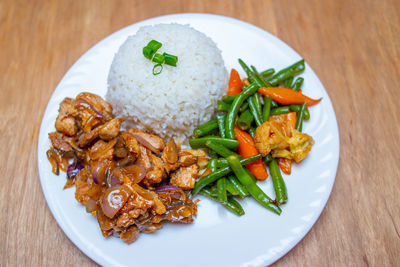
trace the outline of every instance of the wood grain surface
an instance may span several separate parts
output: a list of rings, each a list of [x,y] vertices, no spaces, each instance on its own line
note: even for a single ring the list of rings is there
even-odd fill
[[[200,12],[219,14],[241,19],[269,31],[298,51],[314,69],[329,93],[335,109],[340,130],[340,163],[332,194],[321,216],[312,229],[298,245],[277,262],[275,266],[400,266],[400,144],[400,1],[301,0],[257,1],[192,0],[188,1],[99,1],[78,1],[40,0],[30,1],[0,0],[0,7],[0,196],[0,266],[92,266],[97,265],[69,241],[52,216],[42,193],[37,167],[37,142],[40,123],[47,103],[54,89],[66,71],[84,52],[103,38],[123,27],[148,18],[169,13]]]

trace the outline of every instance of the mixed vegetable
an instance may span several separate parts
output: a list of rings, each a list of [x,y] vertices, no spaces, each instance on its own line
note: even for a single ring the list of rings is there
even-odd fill
[[[215,119],[199,126],[194,131],[195,139],[190,139],[189,143],[193,149],[207,148],[210,159],[207,168],[203,169],[202,178],[198,179],[192,191],[193,196],[199,193],[221,203],[231,211],[240,216],[245,213],[237,199],[251,196],[266,208],[279,215],[282,211],[280,206],[288,201],[286,186],[281,173],[290,174],[292,162],[298,163],[306,157],[314,142],[312,137],[302,132],[304,120],[310,120],[309,107],[319,103],[321,99],[316,100],[308,97],[302,93],[301,88],[304,81],[303,77],[294,77],[305,70],[304,60],[299,61],[290,66],[276,73],[273,68],[260,72],[253,66],[248,66],[239,58],[239,63],[246,73],[248,78],[241,79],[236,69],[231,70],[228,89],[226,94],[217,104],[218,113]],[[256,182],[268,179],[268,167],[275,193],[275,200],[265,194]]]

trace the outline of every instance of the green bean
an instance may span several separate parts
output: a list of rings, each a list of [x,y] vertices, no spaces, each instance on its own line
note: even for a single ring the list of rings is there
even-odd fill
[[[219,129],[220,134],[222,138],[225,138],[226,137],[225,132],[225,124],[226,114],[217,114],[216,116]]]
[[[304,81],[304,78],[300,77],[298,77],[295,81],[292,87],[293,90],[298,91],[300,90],[302,85]]]
[[[210,161],[209,159],[208,166],[212,171],[213,172],[215,172],[217,169],[217,158],[212,158]]]
[[[257,91],[252,97],[253,97],[256,105],[257,111],[260,115],[262,120],[262,111],[261,96]]]
[[[242,164],[246,165],[247,164],[255,161],[261,158],[260,154],[256,154],[258,155],[251,156],[246,158],[242,160],[241,161]],[[218,168],[222,168],[229,167],[229,165],[227,159],[223,158],[218,158],[217,162],[217,166]],[[243,163],[242,162],[243,160]]]
[[[290,110],[291,110],[298,113],[301,109],[301,105],[291,104],[293,105],[289,105]],[[304,120],[309,120],[310,118],[310,113],[307,106],[306,107],[304,114]]]
[[[242,197],[244,197],[248,195],[248,193],[246,189],[239,181],[236,176],[231,174],[231,175],[228,176],[227,181],[229,181],[232,185],[237,191],[239,196]]]
[[[258,86],[254,83],[250,85],[243,91],[243,92],[236,96],[235,100],[234,101],[231,105],[230,109],[227,115],[227,118],[225,122],[226,136],[231,139],[235,139],[234,126],[237,115],[240,108],[240,107],[247,98],[258,90],[259,86]]]
[[[208,155],[213,159],[218,159],[219,155],[214,151],[212,149],[208,149]]]
[[[228,178],[225,179],[226,183],[226,188],[227,192],[231,194],[231,195],[235,195],[235,196],[239,195],[239,191],[237,189],[229,179],[229,175]]]
[[[224,146],[214,141],[208,141],[205,143],[207,147],[213,150],[218,154],[224,157],[227,157],[231,155],[237,155],[236,153],[230,150]]]
[[[244,60],[238,59],[239,63],[242,67],[248,76],[249,81],[256,84],[259,87],[270,87],[261,80],[257,77],[243,61]]]
[[[226,112],[229,111],[230,105],[231,104],[228,104],[221,100],[218,100],[217,103],[217,110],[220,111]]]
[[[277,73],[271,78],[267,80],[272,86],[275,86],[284,81],[288,78],[297,74],[303,71],[304,71],[305,67],[304,59],[301,60],[286,68],[281,70]]]
[[[273,159],[272,155],[271,154],[267,154],[264,159],[264,162],[268,165]]]
[[[265,78],[263,79],[267,78],[275,73],[275,69],[273,68],[269,68],[271,69],[268,69],[264,71],[263,70],[260,74]]]
[[[196,137],[200,137],[204,136],[208,134],[214,130],[218,128],[218,125],[216,120],[212,120],[199,126],[194,129],[193,134]]]
[[[252,68],[253,73],[261,83],[262,83],[263,87],[270,87],[268,83],[265,80],[263,76],[259,73],[255,67],[256,66],[251,65],[251,70]]]
[[[239,110],[241,112],[243,112],[248,109],[249,106],[247,102],[245,103],[243,103]]]
[[[222,97],[222,101],[228,104],[231,104],[235,98],[236,95],[226,95]]]
[[[277,115],[285,114],[289,112],[290,112],[290,110],[289,106],[280,106],[282,107],[278,107],[271,110],[270,115],[270,116]]]
[[[238,201],[231,197],[230,198],[229,196],[228,201],[225,205],[226,207],[236,214],[236,215],[241,216],[245,214],[244,210]]]
[[[279,205],[286,203],[287,199],[288,199],[287,194],[286,187],[283,179],[278,165],[276,160],[274,159],[270,161],[269,166],[271,176],[275,193],[276,195],[276,204]]]
[[[277,108],[278,107],[278,103],[276,101],[272,100],[271,103],[271,108]]]
[[[271,106],[272,98],[268,96],[265,96],[264,98],[263,115],[263,120],[264,122],[269,120],[270,113],[271,109]]]
[[[226,178],[222,178],[218,180],[217,181],[217,199],[222,203],[226,203],[227,201],[226,181]]]
[[[263,121],[262,122],[261,114],[259,112],[257,105],[256,95],[255,94],[248,98],[248,103],[250,108],[251,114],[252,114],[257,125],[257,126],[261,125]]]
[[[302,105],[289,105],[290,109],[296,112],[300,112]],[[310,118],[310,113],[307,105],[306,105],[304,113],[304,120],[307,120],[307,122]]]
[[[221,144],[230,149],[236,149],[239,145],[240,144],[239,141],[226,138],[222,138],[217,136],[208,136],[204,137],[192,139],[189,139],[189,143],[192,148],[195,149],[199,148],[206,147],[206,142],[210,140],[213,141],[217,142]]]
[[[243,130],[248,130],[246,129],[250,128],[252,121],[253,123],[254,118],[251,112],[248,109],[242,113],[241,114],[238,119],[236,123],[239,128]]]
[[[224,205],[227,208],[237,215],[240,216],[244,215],[245,213],[242,207],[237,201],[230,197],[229,197]],[[201,190],[200,193],[216,201],[218,201],[217,197],[214,196],[210,188],[205,188]]]
[[[239,180],[253,197],[256,200],[262,205],[268,209],[278,214],[278,216],[281,212],[281,210],[278,206],[274,205],[272,199],[263,192],[252,179],[246,171],[241,165],[238,156],[229,156],[227,159],[230,166],[235,174]]]
[[[254,137],[256,129],[255,127],[251,127],[248,129],[248,133],[253,137]]]
[[[304,102],[301,107],[300,112],[298,114],[295,126],[295,129],[300,132],[302,132],[302,130],[303,120],[305,116],[306,102]]]
[[[290,77],[285,80],[284,87],[288,88],[292,88],[294,77],[292,76]]]
[[[192,195],[196,195],[201,189],[210,184],[214,182],[220,178],[226,175],[232,171],[230,167],[226,165],[226,167],[219,169],[216,171],[204,177],[196,182],[195,186],[192,190]],[[240,164],[246,165],[257,160],[261,158],[261,154],[260,154],[253,156],[240,160]]]

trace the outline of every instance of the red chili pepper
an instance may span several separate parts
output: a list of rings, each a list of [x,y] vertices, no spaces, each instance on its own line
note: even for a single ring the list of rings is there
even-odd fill
[[[311,106],[316,104],[320,102],[322,98],[315,100],[308,97],[297,91],[293,90],[289,88],[281,87],[269,87],[267,88],[260,88],[258,91],[260,94],[272,97],[272,99],[280,104],[284,105],[297,104],[301,104],[305,102],[306,102],[307,106]]]
[[[227,93],[227,95],[236,95],[241,93],[242,91],[242,82],[238,73],[235,69],[232,69],[230,74],[229,85]]]

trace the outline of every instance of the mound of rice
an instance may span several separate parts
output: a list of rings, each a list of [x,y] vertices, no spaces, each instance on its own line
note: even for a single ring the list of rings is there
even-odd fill
[[[186,25],[174,24],[159,24],[152,26],[146,26],[139,29],[137,33],[126,40],[119,49],[115,56],[111,66],[108,78],[108,90],[105,98],[112,104],[115,115],[127,118],[127,127],[137,127],[150,130],[166,139],[172,138],[181,143],[191,136],[195,127],[210,120],[216,114],[216,101],[223,96],[227,88],[227,73],[220,51],[212,40],[204,34]],[[157,52],[161,54],[165,52],[178,56],[177,68],[163,64],[163,71],[158,75],[152,75],[152,69],[155,64],[143,56],[142,49],[153,39],[161,42],[162,46]]]

